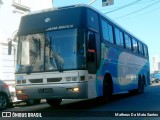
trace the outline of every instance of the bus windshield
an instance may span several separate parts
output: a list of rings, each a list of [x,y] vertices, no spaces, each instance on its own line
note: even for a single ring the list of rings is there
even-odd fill
[[[83,30],[73,29],[69,29],[67,30],[51,31],[44,33],[40,33],[27,35],[21,36],[20,37],[18,45],[18,58],[16,70],[16,73],[26,73],[48,71],[59,71],[75,69],[86,69],[86,61],[85,38],[85,34]]]

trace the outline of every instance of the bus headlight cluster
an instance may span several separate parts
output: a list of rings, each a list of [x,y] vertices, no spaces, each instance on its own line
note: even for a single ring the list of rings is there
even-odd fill
[[[17,80],[17,84],[26,84],[26,80]]]
[[[81,90],[77,87],[73,87],[75,88],[67,88],[67,91],[70,92],[79,92]]]
[[[79,80],[78,77],[74,76],[75,77],[66,77],[66,80],[67,82],[72,81],[78,81]]]
[[[21,84],[22,83],[21,80],[17,80],[17,84]]]

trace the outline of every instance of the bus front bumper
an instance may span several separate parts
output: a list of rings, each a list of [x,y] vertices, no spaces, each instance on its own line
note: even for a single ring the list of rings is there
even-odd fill
[[[88,98],[87,84],[87,80],[86,82],[70,83],[62,83],[42,85],[42,84],[33,85],[17,86],[16,85],[16,90],[17,98],[20,100],[37,99],[83,99]]]

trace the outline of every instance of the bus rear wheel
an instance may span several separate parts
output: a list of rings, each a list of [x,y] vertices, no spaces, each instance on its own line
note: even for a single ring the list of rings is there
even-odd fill
[[[55,107],[59,106],[62,101],[62,99],[46,99],[47,102],[50,106]]]
[[[138,83],[137,95],[138,94],[142,94],[144,91],[145,84],[143,79],[140,79]]]
[[[130,90],[129,93],[134,95],[135,93],[135,95],[139,94],[143,94],[145,86],[145,83],[143,78],[142,80],[140,76],[139,78],[138,84],[138,88],[134,90]]]

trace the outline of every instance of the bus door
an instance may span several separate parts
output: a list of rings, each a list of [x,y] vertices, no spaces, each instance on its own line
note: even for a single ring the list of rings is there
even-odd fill
[[[89,74],[96,74],[97,69],[99,68],[100,60],[100,42],[99,35],[96,33],[89,31],[88,33],[88,37],[87,39],[88,43],[87,47],[88,45],[87,50],[87,65]]]

